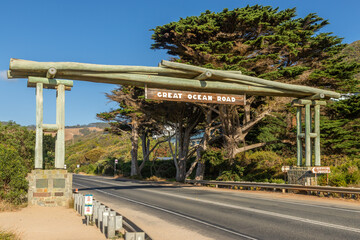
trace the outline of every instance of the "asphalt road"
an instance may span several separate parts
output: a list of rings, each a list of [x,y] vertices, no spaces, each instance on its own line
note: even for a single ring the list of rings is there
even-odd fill
[[[360,206],[336,205],[337,204],[300,200],[292,200],[266,196],[259,194],[250,194],[243,191],[222,191],[206,190],[190,186],[176,186],[120,179],[116,179],[78,175],[73,176],[73,187],[84,193],[91,193],[95,196],[107,197],[108,202],[121,204],[130,208],[135,208],[150,215],[155,215],[180,227],[196,231],[207,237],[224,240],[231,239],[272,239],[276,240],[287,239],[343,239],[360,239]]]

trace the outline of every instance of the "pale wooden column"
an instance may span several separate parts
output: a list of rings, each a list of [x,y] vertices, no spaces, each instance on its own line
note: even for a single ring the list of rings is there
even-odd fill
[[[63,84],[59,84],[57,88],[56,110],[56,124],[58,127],[55,146],[55,168],[59,169],[63,169],[64,167],[65,151],[65,87]]]
[[[311,139],[310,135],[311,127],[311,117],[310,104],[305,104],[305,166],[309,167],[310,165],[311,167],[311,153],[312,155],[311,148]]]
[[[301,123],[302,125],[301,117],[302,113],[301,115],[302,108],[303,107],[299,106],[297,108],[296,118],[297,130],[297,166],[301,166],[302,164],[302,160],[303,156],[302,151],[302,139],[300,134],[302,133],[302,128]]]
[[[314,142],[315,152],[315,166],[321,166],[320,151],[320,105],[318,104],[316,104],[314,108],[315,112],[314,119],[314,131],[316,135]]]
[[[43,167],[43,115],[43,83],[36,83],[36,132],[35,153],[35,169],[42,169]]]

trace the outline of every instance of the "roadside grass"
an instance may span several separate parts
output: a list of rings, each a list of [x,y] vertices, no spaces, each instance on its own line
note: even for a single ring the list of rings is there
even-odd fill
[[[144,180],[149,181],[154,181],[158,182],[163,181],[167,181],[167,179],[155,176],[152,176],[147,178]]]
[[[25,207],[27,207],[27,203],[22,204],[18,205],[13,204],[0,199],[0,212],[6,212],[17,211]],[[2,239],[1,237],[0,239]]]
[[[0,230],[0,239],[5,240],[21,240],[20,236],[18,235],[20,234],[14,233],[16,232],[8,231]]]

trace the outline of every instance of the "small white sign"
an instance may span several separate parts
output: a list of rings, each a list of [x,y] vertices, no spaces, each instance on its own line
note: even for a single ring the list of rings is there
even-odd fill
[[[281,170],[282,168],[282,172],[288,172],[290,170],[290,166],[282,166]]]
[[[326,173],[330,173],[330,167],[313,167],[312,169],[312,173],[317,173],[321,174],[322,172],[322,174]]]
[[[118,163],[118,159],[115,159],[115,163]]]
[[[84,214],[87,215],[92,215],[93,213],[93,206],[91,205],[85,205],[85,207]]]
[[[92,205],[93,203],[93,195],[89,194],[88,194],[86,195],[85,196],[85,205]]]
[[[77,164],[77,168],[80,168],[80,164]]]

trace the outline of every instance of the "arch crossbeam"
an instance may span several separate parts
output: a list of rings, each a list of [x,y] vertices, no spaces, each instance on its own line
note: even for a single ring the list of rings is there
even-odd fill
[[[198,91],[203,92],[256,95],[267,96],[279,96],[310,99],[314,100],[319,99],[339,98],[340,94],[335,92],[311,87],[282,83],[245,75],[237,71],[229,71],[208,69],[186,64],[171,62],[163,60],[158,67],[134,66],[106,65],[66,62],[37,62],[25,60],[10,59],[10,69],[8,73],[8,78],[27,78],[31,76],[47,78],[50,76],[57,79],[66,79],[116,84],[142,86],[147,85],[148,87]],[[50,74],[50,70],[55,69],[56,71]]]

